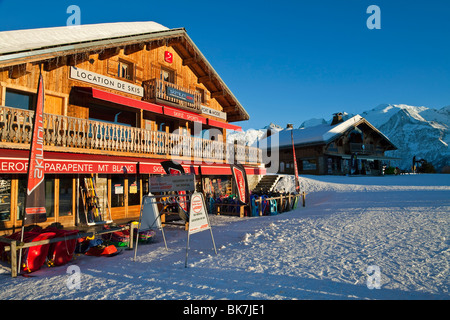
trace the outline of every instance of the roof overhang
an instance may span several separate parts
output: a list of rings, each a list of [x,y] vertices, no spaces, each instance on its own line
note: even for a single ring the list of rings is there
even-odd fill
[[[389,161],[402,160],[402,158],[384,156],[372,155],[355,155],[357,159],[364,160],[372,161],[377,160],[387,160]],[[325,155],[338,157],[349,160],[352,158],[352,155],[348,154],[339,154],[329,153],[325,153]]]

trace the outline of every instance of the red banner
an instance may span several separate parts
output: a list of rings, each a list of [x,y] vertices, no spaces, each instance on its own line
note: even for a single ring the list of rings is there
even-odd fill
[[[30,155],[28,163],[27,178],[27,191],[25,197],[25,212],[23,225],[33,224],[47,221],[46,220],[45,195],[44,172],[44,142],[43,138],[44,134],[43,121],[44,95],[44,90],[42,74],[40,73],[37,94],[37,101],[35,110],[31,144]]]
[[[231,165],[230,164],[232,173],[238,192],[238,200],[243,204],[247,205],[249,202],[249,196],[250,198],[245,168],[240,164],[234,164],[236,165]]]

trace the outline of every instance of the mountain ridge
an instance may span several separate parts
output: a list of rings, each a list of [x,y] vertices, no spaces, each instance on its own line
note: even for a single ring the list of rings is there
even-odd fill
[[[393,144],[397,146],[398,150],[386,152],[386,155],[403,159],[396,161],[392,161],[391,165],[396,166],[407,171],[411,170],[413,156],[417,159],[423,159],[432,164],[439,173],[443,167],[450,165],[450,152],[448,146],[450,143],[450,105],[439,109],[435,109],[422,106],[414,106],[403,104],[380,104],[374,108],[364,111],[359,114],[363,117],[390,139]],[[246,131],[238,133],[233,132],[227,135],[228,140],[237,140],[248,145],[254,145],[257,140],[264,137],[266,130],[270,129],[278,131],[285,130],[285,127],[272,123],[262,129],[250,129]],[[310,127],[322,124],[331,124],[331,119],[327,120],[320,118],[313,118],[303,121],[298,127],[294,125],[294,128],[303,128]],[[343,112],[344,121],[356,115]]]

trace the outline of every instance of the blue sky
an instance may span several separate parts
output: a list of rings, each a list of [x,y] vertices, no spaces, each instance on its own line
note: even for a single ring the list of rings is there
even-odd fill
[[[81,24],[129,21],[155,21],[171,28],[183,27],[251,116],[250,121],[237,123],[245,129],[262,127],[272,122],[284,126],[289,122],[298,127],[302,122],[311,118],[330,118],[333,112],[360,113],[384,103],[417,105],[439,109],[450,104],[450,0],[372,0],[258,1],[248,0],[234,1],[155,1],[151,0],[119,1],[30,1],[0,0],[0,31],[66,25],[68,5],[76,4],[81,8]],[[368,30],[366,22],[371,15],[365,12],[370,5],[377,5],[381,11],[381,29]]]

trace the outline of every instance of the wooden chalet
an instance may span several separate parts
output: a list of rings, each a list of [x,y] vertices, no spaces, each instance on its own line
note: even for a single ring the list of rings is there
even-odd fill
[[[267,146],[279,148],[279,165],[278,174],[294,174],[294,167],[293,150],[291,134],[292,131],[295,148],[296,160],[299,174],[328,175],[362,174],[367,175],[378,175],[382,173],[383,164],[398,158],[386,157],[385,152],[389,150],[397,150],[396,146],[382,133],[364,118],[358,115],[345,120],[342,113],[337,113],[330,124],[325,124],[299,129],[288,128],[268,137]]]
[[[82,212],[86,206],[85,179],[91,179],[102,210],[109,208],[113,221],[127,221],[138,218],[142,196],[148,193],[149,175],[165,173],[160,162],[167,160],[180,161],[187,173],[194,173],[207,190],[226,194],[233,192],[229,163],[236,160],[244,164],[248,175],[264,174],[261,149],[235,144],[226,144],[227,130],[241,130],[233,122],[248,120],[249,115],[194,43],[183,28],[170,29],[153,22],[130,22],[0,32],[0,229],[10,229],[21,225],[32,122],[39,74],[43,74],[45,89],[44,119],[46,208],[48,218],[46,224],[56,222],[69,227],[85,223]]]

